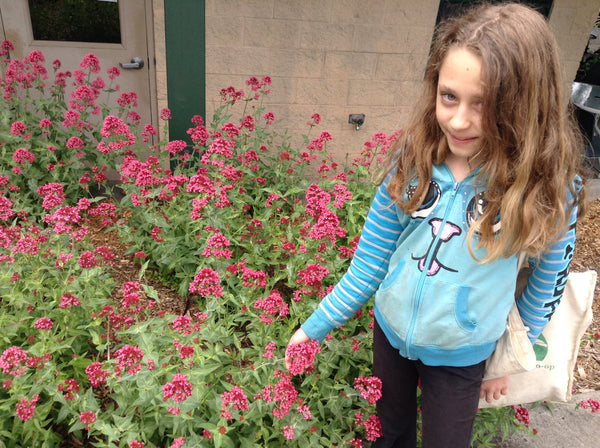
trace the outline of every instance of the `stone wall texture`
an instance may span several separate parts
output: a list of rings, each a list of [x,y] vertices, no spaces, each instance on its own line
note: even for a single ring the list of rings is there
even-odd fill
[[[272,79],[272,91],[263,105],[276,116],[275,126],[288,131],[294,144],[302,145],[302,135],[309,131],[306,123],[316,111],[323,119],[318,129],[330,131],[334,138],[327,148],[341,162],[360,153],[364,143],[376,132],[392,133],[406,123],[418,94],[438,12],[439,0],[206,0],[206,108],[208,117],[220,103],[219,89],[232,85],[239,89],[245,86],[245,80],[252,76],[261,77],[268,74]],[[559,41],[567,86],[573,80],[599,8],[599,0],[554,0],[550,23]],[[164,39],[163,0],[153,0],[157,60],[157,97],[160,110],[166,103],[166,70],[164,64]],[[348,121],[349,114],[363,113],[367,118],[358,132]],[[314,129],[310,138],[317,137]]]

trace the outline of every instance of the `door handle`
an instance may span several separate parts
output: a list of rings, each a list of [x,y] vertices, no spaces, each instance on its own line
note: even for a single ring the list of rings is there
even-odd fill
[[[133,57],[129,63],[119,63],[120,67],[124,69],[139,69],[143,68],[144,64],[144,60],[140,57]]]

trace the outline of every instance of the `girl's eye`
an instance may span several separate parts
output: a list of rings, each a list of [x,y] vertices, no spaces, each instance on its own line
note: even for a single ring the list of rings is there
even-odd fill
[[[447,102],[455,102],[457,98],[452,94],[450,93],[443,93],[442,95],[442,99]]]

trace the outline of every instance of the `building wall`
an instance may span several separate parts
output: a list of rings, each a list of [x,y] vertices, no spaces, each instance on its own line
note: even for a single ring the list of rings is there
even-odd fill
[[[245,87],[245,80],[252,76],[261,77],[268,74],[273,80],[272,92],[266,99],[265,108],[275,114],[277,127],[288,130],[296,145],[302,145],[302,134],[309,132],[306,123],[316,111],[323,117],[318,129],[331,131],[334,138],[327,148],[342,162],[348,153],[352,157],[360,152],[364,143],[376,132],[391,133],[405,124],[418,93],[437,15],[439,0],[206,0],[206,109],[208,118],[220,103],[219,89],[232,85],[239,89]],[[555,0],[550,23],[558,38],[565,69],[566,84],[570,87],[598,11],[599,0]],[[164,15],[163,0],[153,0],[157,62],[157,82],[159,109],[166,106],[166,64],[164,56]],[[365,113],[365,124],[357,131],[347,120],[351,113]]]
[[[596,0],[554,0],[553,7],[549,23],[558,40],[561,54],[561,61],[564,67],[564,75],[570,90],[570,84],[574,79],[582,56],[588,42],[589,36],[599,12],[600,5],[600,1]]]
[[[306,123],[316,111],[322,116],[322,122],[318,129],[330,131],[335,139],[327,147],[342,161],[346,153],[357,154],[375,132],[391,133],[402,126],[414,101],[423,72],[437,13],[438,0],[424,0],[417,2],[410,0],[305,0],[301,2],[288,0],[208,0],[206,4],[207,113],[219,104],[219,89],[231,85],[240,88],[248,77],[270,75],[273,81],[268,107],[275,115],[278,126],[288,130],[298,144],[302,142],[301,135],[308,132]],[[365,113],[365,124],[357,132],[347,117],[354,113]]]
[[[167,86],[167,70],[166,53],[165,30],[165,23],[164,0],[152,0],[153,33],[154,37],[155,59],[156,86],[157,90],[156,94],[157,108],[160,114],[160,110],[168,107]],[[159,139],[165,138],[163,126],[159,126]]]

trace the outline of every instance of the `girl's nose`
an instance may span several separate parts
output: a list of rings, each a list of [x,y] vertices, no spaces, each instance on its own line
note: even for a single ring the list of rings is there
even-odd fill
[[[450,126],[455,129],[465,129],[469,127],[471,123],[471,119],[470,114],[467,108],[462,106],[459,106],[456,111],[456,112],[452,117],[450,121]]]

